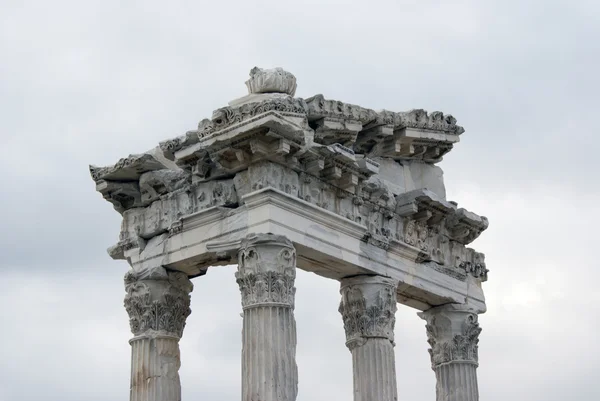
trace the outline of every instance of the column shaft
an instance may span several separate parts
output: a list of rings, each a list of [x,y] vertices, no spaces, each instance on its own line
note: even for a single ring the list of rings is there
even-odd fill
[[[295,292],[294,284],[295,276],[295,251],[291,243],[283,237],[269,234],[259,234],[247,238],[243,241],[239,255],[239,264],[236,276],[242,296],[243,315],[242,350],[242,401],[296,401],[298,386],[297,366],[295,361],[296,347],[296,325],[293,311]]]
[[[477,365],[468,363],[449,363],[434,368],[437,382],[436,387],[436,397],[438,401],[478,401],[479,399],[476,370]]]
[[[358,276],[342,280],[341,287],[342,300],[340,306],[340,312],[343,318],[347,341],[346,344],[352,353],[353,367],[354,401],[397,401],[397,391],[394,346],[394,330],[396,306],[396,282],[388,278],[377,276]]]
[[[247,308],[244,313],[242,365],[244,395],[243,400],[247,401],[264,400],[295,400],[297,392],[297,368],[295,360],[296,343],[295,320],[291,309],[283,307],[268,307]]]
[[[131,339],[132,353],[131,386],[130,401],[146,401],[181,400],[181,389],[178,372],[180,365],[179,339],[175,337],[143,337]]]
[[[395,359],[393,346],[388,339],[372,338],[366,341],[362,346],[356,347],[352,351],[354,386],[354,400],[359,401],[382,400],[397,400]]]

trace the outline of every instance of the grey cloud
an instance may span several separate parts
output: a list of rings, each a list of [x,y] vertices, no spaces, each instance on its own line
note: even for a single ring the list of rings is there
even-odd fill
[[[7,363],[0,364],[0,400],[126,400],[128,396],[129,355],[127,317],[122,305],[122,277],[127,264],[111,261],[104,250],[118,239],[120,216],[95,192],[86,164],[111,164],[123,156],[152,148],[161,140],[180,135],[230,100],[246,93],[243,82],[252,66],[282,66],[297,75],[299,97],[317,94],[374,108],[440,110],[454,114],[467,131],[442,164],[450,199],[490,218],[491,226],[473,246],[486,253],[491,273],[485,288],[490,309],[482,317],[480,391],[483,400],[533,400],[594,399],[600,396],[594,375],[600,363],[594,335],[600,329],[596,229],[600,221],[596,127],[599,57],[594,45],[600,35],[600,7],[596,1],[458,1],[451,4],[437,1],[323,2],[292,6],[275,1],[222,3],[149,1],[137,4],[113,1],[23,1],[5,2],[0,19],[0,107],[2,112],[0,139],[1,243],[0,321],[4,322],[0,350]],[[240,305],[232,267],[212,269],[207,276],[196,279],[191,316],[182,342],[184,399],[238,400],[240,391]],[[337,308],[338,285],[310,274],[299,274],[297,284],[298,356],[300,375],[299,400],[351,399],[351,365]],[[429,364],[423,323],[411,309],[401,307],[397,314],[396,347],[399,399],[425,400],[434,398],[435,382]]]

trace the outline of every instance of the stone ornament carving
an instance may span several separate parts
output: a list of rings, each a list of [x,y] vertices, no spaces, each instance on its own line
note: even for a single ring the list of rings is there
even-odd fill
[[[356,121],[365,124],[375,121],[381,117],[378,113],[371,109],[369,109],[359,106],[335,100],[326,100],[322,94],[318,94],[305,100],[306,101],[308,108],[309,121],[325,118],[333,118],[343,120],[347,120]]]
[[[294,285],[296,272],[296,252],[291,242],[284,237],[270,234],[257,234],[245,238],[242,242],[238,257],[238,270],[235,276],[242,295],[242,305],[244,309],[260,306],[275,306],[294,307],[295,289]]]
[[[265,113],[273,111],[283,113],[304,114],[306,106],[302,99],[288,98],[277,98],[259,102],[254,102],[245,104],[239,107],[225,107],[215,110],[211,119],[204,119],[199,123],[197,134],[199,139],[205,138],[216,132],[221,131],[234,124],[241,123],[252,119]],[[164,145],[175,147],[177,144]]]
[[[428,251],[428,244],[425,242],[430,235],[431,229],[428,228],[424,221],[408,220],[405,225],[404,231],[404,235],[403,240],[408,244],[419,248],[424,251]]]
[[[369,338],[387,338],[393,345],[394,339],[395,313],[397,309],[396,300],[396,282],[388,278],[377,276],[358,276],[342,280],[341,291],[342,298],[339,308],[344,324],[347,340],[346,344],[350,350],[363,344]]]
[[[267,69],[262,69],[258,67],[254,67],[250,72],[250,79],[246,81],[246,85],[250,94],[271,93],[283,93],[294,97],[297,85],[295,76],[281,68]]]
[[[489,226],[486,218],[467,211],[448,201],[439,192],[427,190],[432,182],[416,184],[417,177],[432,175],[430,167],[443,154],[431,150],[455,143],[463,130],[452,116],[418,109],[405,112],[378,111],[316,95],[306,99],[293,97],[296,86],[296,78],[285,70],[253,68],[248,83],[250,93],[243,102],[233,102],[214,111],[211,118],[200,121],[197,129],[163,142],[155,150],[121,159],[114,166],[89,168],[97,189],[123,216],[122,241],[110,250],[112,257],[123,259],[127,250],[137,247],[142,251],[145,242],[166,232],[173,236],[181,233],[186,217],[209,207],[222,206],[238,212],[243,208],[242,196],[261,188],[272,187],[365,226],[363,242],[386,251],[409,246],[420,252],[415,262],[429,264],[437,271],[463,281],[469,276],[481,281],[486,281],[488,272],[483,255],[466,247]],[[271,177],[254,173],[259,163],[286,168],[281,176]],[[369,158],[374,156],[385,165],[393,165],[393,173],[380,174],[380,163]],[[259,284],[268,278],[257,278]],[[414,181],[410,190],[408,181]],[[262,170],[275,171],[274,167]]]
[[[394,113],[394,125],[398,127],[414,128],[419,129],[426,129],[443,131],[457,135],[464,133],[464,128],[460,126],[456,125],[457,120],[451,115],[445,115],[439,111],[435,111],[430,114],[426,111],[422,109],[415,109],[407,112]]]
[[[124,277],[126,293],[124,304],[130,318],[130,325],[132,333],[136,336],[145,335],[168,335],[175,336],[180,338],[183,334],[186,318],[191,314],[190,303],[190,296],[193,286],[185,273],[177,272],[168,272],[161,267],[150,272],[138,273],[130,270]]]
[[[465,310],[463,306],[448,305],[434,308],[433,309],[417,314],[427,322],[426,327],[428,342],[431,347],[429,350],[433,370],[442,365],[450,363],[470,363],[478,365],[478,349],[479,335],[482,330],[479,326],[478,321],[478,314],[473,311]]]
[[[486,267],[486,263],[482,261],[476,262],[465,261],[460,264],[461,268],[465,269],[465,271],[473,276],[473,277],[482,279],[482,281],[487,281],[487,275],[489,271]]]
[[[481,283],[488,278],[484,255],[468,247],[488,226],[488,220],[447,201],[442,169],[435,165],[457,144],[464,130],[451,115],[417,109],[404,112],[377,111],[317,95],[306,99],[294,98],[297,78],[282,69],[253,68],[246,83],[249,94],[231,101],[199,121],[197,128],[163,142],[146,153],[131,155],[108,167],[89,166],[97,191],[123,215],[120,241],[108,251],[113,258],[126,260],[134,269],[125,276],[125,303],[134,337],[132,344],[132,400],[152,396],[163,401],[180,399],[178,340],[182,335],[190,308],[191,283],[188,278],[204,274],[209,266],[228,264],[237,252],[239,265],[235,277],[240,289],[243,309],[243,400],[295,400],[297,392],[296,331],[294,315],[296,251],[289,239],[269,233],[243,236],[256,230],[281,232],[292,236],[301,254],[301,266],[323,276],[342,280],[340,309],[348,346],[353,353],[355,398],[385,401],[397,400],[393,350],[396,299],[420,310],[444,302],[468,302],[485,307]],[[477,311],[447,305],[424,311],[432,364],[438,379],[438,400],[475,400],[478,328]],[[398,289],[396,281],[378,275],[391,275],[404,284]],[[161,264],[186,273],[166,271]]]
[[[132,180],[138,178],[145,172],[157,170],[165,168],[163,164],[156,160],[156,158],[149,154],[145,153],[143,154],[133,155],[120,159],[118,162],[111,166],[105,167],[89,166],[90,173],[94,181],[103,180]]]

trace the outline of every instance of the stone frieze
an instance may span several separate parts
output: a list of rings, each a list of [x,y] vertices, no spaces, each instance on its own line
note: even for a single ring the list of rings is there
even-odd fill
[[[386,250],[396,241],[418,249],[421,256],[418,262],[427,263],[455,278],[461,279],[469,275],[484,281],[488,275],[483,255],[466,246],[477,238],[489,225],[486,219],[445,200],[445,193],[435,193],[424,187],[413,191],[408,188],[428,184],[411,182],[428,170],[418,168],[439,161],[458,139],[463,130],[452,116],[438,112],[428,113],[421,109],[398,113],[373,110],[324,98],[321,94],[307,99],[293,98],[291,78],[272,71],[256,70],[251,86],[279,87],[272,95],[259,89],[242,102],[215,110],[211,119],[202,120],[196,130],[158,145],[163,159],[149,153],[128,157],[109,167],[89,167],[98,191],[124,216],[120,241],[110,252],[120,258],[125,250],[138,246],[143,247],[144,241],[163,233],[178,234],[183,217],[212,206],[234,208],[243,207],[241,197],[253,191],[272,187],[365,226],[364,242]],[[395,165],[401,174],[380,176],[378,163],[371,156]],[[443,190],[443,181],[432,186]],[[411,164],[401,165],[408,158]]]

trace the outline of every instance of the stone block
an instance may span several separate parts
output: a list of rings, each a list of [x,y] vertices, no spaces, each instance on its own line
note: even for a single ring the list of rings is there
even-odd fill
[[[428,189],[443,199],[446,199],[446,192],[443,177],[443,170],[439,167],[435,165],[418,161],[406,161],[402,163],[404,170],[405,168],[406,188],[407,191],[417,189]]]
[[[274,188],[291,195],[297,197],[300,186],[299,182],[298,173],[284,166],[267,161],[263,161],[249,166],[247,170],[236,174],[233,180],[237,194],[240,199],[246,194],[268,187]]]

